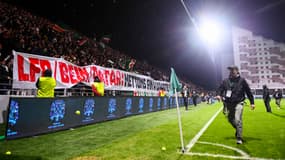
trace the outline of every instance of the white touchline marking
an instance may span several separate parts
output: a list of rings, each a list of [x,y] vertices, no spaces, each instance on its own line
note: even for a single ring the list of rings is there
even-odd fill
[[[205,125],[195,136],[189,143],[186,147],[187,148],[186,152],[189,152],[194,145],[206,130],[213,121],[221,111],[223,108],[222,106],[213,116]]]
[[[206,130],[209,126],[214,120],[221,111],[223,108],[222,106],[205,125],[195,136],[189,143],[186,147],[187,149],[185,153],[184,154],[193,156],[201,156],[216,157],[232,159],[237,159],[256,160],[275,160],[273,159],[262,158],[256,157],[251,157],[245,152],[237,148],[232,147],[221,144],[209,142],[199,141],[198,140]],[[189,152],[194,145],[195,143],[206,144],[218,146],[233,150],[241,154],[243,156],[235,156],[219,154],[203,153],[193,152]]]
[[[250,157],[247,153],[237,148],[229,146],[222,144],[214,143],[210,142],[198,141],[196,142],[202,144],[207,144],[217,146],[223,147],[228,149],[233,150],[239,153],[244,157]]]
[[[192,152],[188,152],[184,153],[184,154],[192,156],[205,156],[209,157],[222,158],[235,159],[239,159],[254,160],[275,160],[273,159],[260,158],[256,157],[251,157],[235,156],[226,155],[218,154],[204,153]]]

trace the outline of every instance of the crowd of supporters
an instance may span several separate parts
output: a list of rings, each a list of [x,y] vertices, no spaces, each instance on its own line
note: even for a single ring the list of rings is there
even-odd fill
[[[157,80],[169,81],[169,75],[157,68],[148,64],[147,62],[138,61],[124,53],[113,49],[109,45],[110,38],[101,37],[98,39],[92,39],[72,30],[67,30],[52,22],[44,18],[35,15],[23,9],[0,1],[0,50],[1,72],[1,83],[5,79],[12,79],[12,50],[28,53],[61,58],[80,66],[93,64],[101,66],[118,68],[119,69],[150,76]],[[183,81],[196,90],[202,90],[190,82],[185,80]]]

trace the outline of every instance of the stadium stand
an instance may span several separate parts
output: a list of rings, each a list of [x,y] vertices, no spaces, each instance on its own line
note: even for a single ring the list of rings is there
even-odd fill
[[[106,41],[103,37],[99,40],[89,38],[75,31],[65,29],[54,23],[44,18],[34,15],[26,10],[12,5],[5,2],[0,2],[0,49],[1,71],[1,83],[11,82],[9,85],[2,85],[2,89],[11,87],[13,61],[12,50],[46,56],[61,58],[80,66],[93,64],[101,66],[118,68],[119,69],[150,76],[156,80],[169,81],[169,74],[147,63],[135,59],[117,50],[111,48],[108,44],[109,40]],[[183,83],[188,85],[194,90],[199,91],[204,90],[183,78]]]

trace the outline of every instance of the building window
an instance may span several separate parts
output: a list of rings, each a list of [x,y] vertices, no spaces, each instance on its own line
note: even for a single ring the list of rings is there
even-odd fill
[[[261,69],[263,69],[263,66],[261,66]]]
[[[255,83],[254,79],[253,81],[252,79],[252,83]]]
[[[261,71],[261,73],[264,73],[264,71]]]
[[[261,78],[264,78],[264,76],[261,76]]]
[[[272,82],[275,82],[275,80],[272,80]]]
[[[268,76],[267,74],[267,78],[270,78],[269,74]]]
[[[266,45],[266,43],[262,44],[265,45]]]

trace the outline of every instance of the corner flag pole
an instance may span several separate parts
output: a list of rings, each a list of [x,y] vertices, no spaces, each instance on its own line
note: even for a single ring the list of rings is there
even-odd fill
[[[184,145],[183,134],[182,128],[181,119],[180,111],[178,101],[178,97],[177,93],[176,88],[174,88],[175,94],[176,103],[177,109],[178,120],[180,135],[181,147],[182,149],[181,150],[183,154],[185,151]]]

